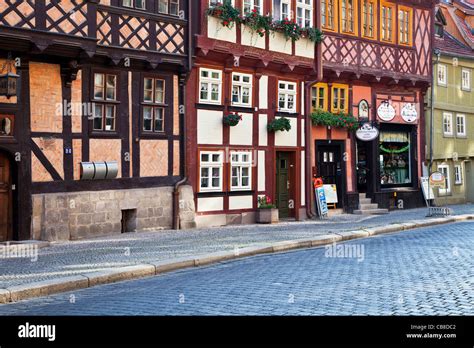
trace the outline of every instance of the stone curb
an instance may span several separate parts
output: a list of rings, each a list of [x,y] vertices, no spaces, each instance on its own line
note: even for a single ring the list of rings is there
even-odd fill
[[[94,286],[162,274],[168,272],[183,269],[213,264],[229,260],[269,253],[273,253],[305,248],[317,247],[335,243],[374,236],[388,233],[399,232],[420,228],[470,220],[474,220],[474,213],[446,218],[438,218],[426,220],[415,220],[410,222],[331,234],[320,235],[308,240],[292,240],[272,243],[259,246],[253,246],[236,249],[232,251],[216,252],[193,257],[186,257],[165,261],[159,261],[96,272],[90,272],[79,275],[48,280],[17,286],[10,287],[6,289],[0,289],[0,304],[14,302],[30,298],[50,295],[56,293],[86,288]]]

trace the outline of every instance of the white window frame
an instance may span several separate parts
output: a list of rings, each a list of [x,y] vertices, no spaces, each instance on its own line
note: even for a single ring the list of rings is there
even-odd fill
[[[230,183],[231,191],[235,191],[252,190],[252,152],[248,151],[232,151],[230,155],[231,161],[230,179]],[[248,168],[248,185],[242,185],[242,168]],[[233,183],[233,168],[237,168],[238,172],[237,175],[238,185],[234,186]],[[247,156],[247,160],[242,159],[245,154]]]
[[[313,27],[313,0],[297,0],[296,7],[296,14],[297,22],[300,26],[304,28],[305,27]],[[300,8],[302,12],[302,16],[298,16],[298,11]],[[309,17],[310,18],[306,18],[307,12],[308,10],[309,12]],[[309,25],[307,26],[305,22],[309,19]],[[306,4],[307,1],[309,1],[309,4]]]
[[[200,163],[199,170],[199,192],[218,192],[222,191],[223,183],[223,171],[224,155],[223,151],[200,151],[199,156]],[[213,179],[212,173],[214,168],[219,168],[219,186],[212,186],[212,177]],[[208,184],[207,188],[202,186],[202,169],[205,168],[209,169]],[[202,155],[209,155],[209,161],[202,161]],[[219,155],[219,161],[212,161],[213,155]]]
[[[284,112],[295,113],[296,113],[297,97],[297,83],[295,82],[282,81],[278,81],[278,101],[277,99],[278,107],[278,111]],[[281,94],[285,94],[284,107],[280,107],[280,96]],[[289,100],[289,96],[293,96],[293,107],[291,108],[288,107]],[[289,86],[294,86],[293,90],[289,90]],[[285,84],[283,88],[282,89],[281,84]]]
[[[463,176],[462,165],[460,164],[454,166],[455,170],[455,185],[462,185],[463,183]]]
[[[450,137],[454,135],[453,118],[453,114],[451,113],[444,112],[443,115],[443,134],[444,136],[448,136]],[[447,125],[449,125],[449,129],[446,128]],[[449,124],[445,121],[448,121],[449,119]]]
[[[442,164],[437,166],[437,170],[442,173],[445,177],[446,187],[445,189],[439,188],[439,194],[443,196],[447,195],[451,193],[451,187],[450,172],[449,165]]]
[[[239,106],[248,107],[252,107],[252,99],[253,87],[252,89],[253,81],[253,77],[251,74],[239,73],[232,73],[231,100],[232,105]],[[242,92],[244,88],[249,88],[249,98],[248,103],[243,103],[243,96]],[[238,102],[234,102],[234,86],[239,88],[239,92],[238,96],[239,100]],[[249,78],[249,82],[244,82],[242,78],[247,77]],[[234,81],[234,77],[239,77],[239,81]]]
[[[216,104],[220,105],[222,102],[222,71],[220,70],[204,68],[200,68],[199,73],[199,102],[205,104]],[[211,100],[212,90],[212,85],[217,83],[218,87],[218,100]],[[201,99],[202,85],[204,83],[206,83],[208,88],[208,94],[207,99]],[[219,78],[213,78],[211,77],[213,73],[219,73]],[[208,72],[208,77],[202,77],[202,72]]]
[[[438,85],[447,87],[447,72],[448,74],[447,66],[443,64],[438,64],[437,71],[437,79]],[[440,72],[443,71],[443,75],[441,76],[444,78],[440,78]]]
[[[214,6],[218,3],[223,3],[224,0],[209,0],[209,4],[210,6]],[[231,0],[231,5],[234,6],[235,6],[235,0]]]
[[[292,20],[291,0],[273,0],[272,2],[273,16],[274,20],[284,20],[286,17],[288,20]],[[283,5],[286,5],[288,11],[284,17],[283,13]],[[276,17],[277,13],[276,14],[275,7],[278,6],[279,13],[279,17]]]
[[[250,13],[256,8],[259,10],[257,11],[261,16],[263,13],[263,0],[243,0],[242,7],[243,5],[242,12],[245,16],[246,15],[249,13]],[[245,10],[248,5],[249,9],[247,12]]]
[[[461,89],[464,91],[471,91],[471,70],[466,68],[463,68],[461,74]]]
[[[466,116],[463,114],[457,114],[456,117],[456,135],[462,137],[466,137]],[[460,132],[460,125],[462,125],[462,132]],[[458,122],[462,119],[462,123]]]

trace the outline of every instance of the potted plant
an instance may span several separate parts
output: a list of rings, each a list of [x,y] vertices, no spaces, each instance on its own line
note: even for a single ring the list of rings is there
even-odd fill
[[[224,2],[220,2],[208,8],[207,15],[215,17],[221,20],[221,24],[225,27],[229,28],[229,29],[233,27],[235,23],[239,23],[240,19],[240,11],[232,6],[230,0],[224,0]]]
[[[280,117],[282,118],[276,118],[267,125],[267,129],[269,132],[284,131],[290,131],[291,129],[291,125],[290,120],[284,117]]]
[[[233,126],[237,126],[240,121],[242,120],[242,116],[236,113],[232,113],[232,114],[225,115],[223,118],[223,122],[225,125],[233,127]]]
[[[353,116],[349,114],[340,113],[338,114],[334,114],[330,112],[318,109],[311,114],[311,118],[313,125],[318,126],[325,126],[337,128],[345,128],[350,131],[356,131],[359,127],[359,123],[357,119]]]
[[[278,210],[274,204],[272,204],[271,199],[267,196],[262,196],[258,198],[258,208],[256,216],[256,222],[266,224],[278,223],[279,219],[279,214]]]

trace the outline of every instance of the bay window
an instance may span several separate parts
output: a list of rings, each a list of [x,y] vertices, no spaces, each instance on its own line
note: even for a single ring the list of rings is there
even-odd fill
[[[218,191],[222,191],[223,164],[223,156],[224,156],[222,151],[202,151],[200,154],[200,192]]]
[[[296,113],[296,98],[297,94],[296,89],[296,83],[290,82],[279,81],[278,86],[278,111]]]

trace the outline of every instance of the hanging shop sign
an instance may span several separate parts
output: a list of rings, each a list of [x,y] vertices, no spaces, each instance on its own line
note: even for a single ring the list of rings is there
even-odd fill
[[[444,189],[446,185],[446,182],[444,174],[440,172],[436,172],[432,173],[429,179],[429,182],[430,186],[434,187],[438,187]]]
[[[356,132],[356,136],[359,140],[364,141],[371,141],[375,139],[379,136],[379,131],[375,126],[370,123],[364,123]]]
[[[369,117],[369,105],[367,101],[368,100],[361,100],[358,106],[358,115],[359,119],[368,119]]]
[[[401,115],[404,121],[408,123],[412,123],[417,121],[418,117],[418,113],[414,104],[410,103],[406,103],[402,108],[401,113]]]
[[[377,110],[377,114],[380,119],[387,122],[392,121],[395,117],[396,112],[394,107],[392,106],[388,100],[381,102],[381,104]]]

